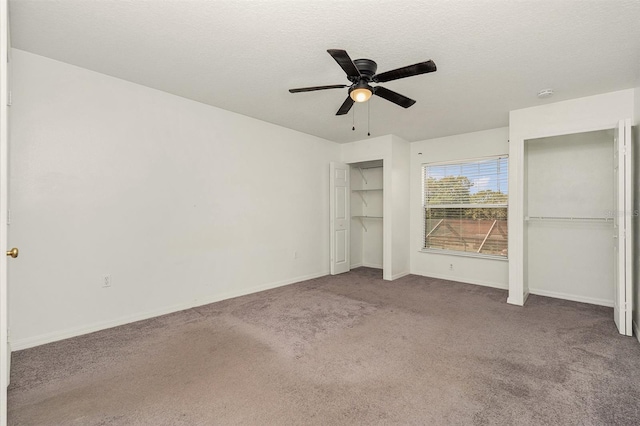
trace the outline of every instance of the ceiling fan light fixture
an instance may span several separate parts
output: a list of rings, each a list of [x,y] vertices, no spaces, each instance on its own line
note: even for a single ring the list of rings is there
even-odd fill
[[[372,90],[370,86],[364,82],[359,82],[355,87],[350,90],[350,96],[354,101],[359,103],[368,101],[372,95]]]

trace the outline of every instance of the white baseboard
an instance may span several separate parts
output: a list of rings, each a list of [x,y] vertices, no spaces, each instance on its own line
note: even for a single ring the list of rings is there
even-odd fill
[[[330,271],[325,271],[285,280],[264,284],[247,289],[210,296],[179,304],[165,307],[158,309],[135,314],[111,320],[99,322],[84,326],[70,328],[68,329],[16,340],[10,342],[10,346],[13,351],[21,350],[102,330],[138,321],[172,313],[216,302],[262,291],[295,283],[324,276],[329,275]]]
[[[381,265],[364,262],[360,262],[362,263],[352,264],[350,265],[350,269],[355,269],[361,267],[365,267],[377,269],[383,269],[383,266]]]
[[[528,291],[523,294],[522,302],[519,302],[521,301],[510,297],[507,298],[507,303],[516,306],[524,306],[530,294]]]
[[[591,304],[609,307],[615,306],[612,300],[601,299],[583,296],[551,291],[531,288],[529,290],[530,294],[531,294],[549,297],[567,300]]]
[[[521,303],[519,300],[508,297],[507,299],[507,303],[511,305],[518,306],[524,306],[524,299]]]
[[[353,264],[350,265],[350,269],[355,269],[361,267],[365,267],[377,269],[383,269],[383,266],[381,265],[364,262],[361,263]]]
[[[392,275],[391,280],[395,280],[401,278],[410,274],[409,272],[403,272],[401,273],[397,273],[399,274]]]
[[[638,326],[637,322],[634,319],[633,324],[633,332],[634,332],[639,343],[640,343],[640,329]]]
[[[482,286],[495,288],[504,290],[508,290],[508,285],[504,284],[487,281],[471,279],[461,277],[451,276],[443,274],[435,274],[429,273],[429,275],[418,272],[409,272],[416,275],[418,275],[433,278],[441,279],[469,284],[479,285]]]

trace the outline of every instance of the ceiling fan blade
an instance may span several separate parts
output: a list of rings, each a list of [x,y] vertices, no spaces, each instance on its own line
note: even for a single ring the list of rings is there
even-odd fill
[[[374,87],[374,94],[381,97],[402,107],[407,108],[411,106],[416,103],[416,101],[398,93],[385,88],[380,86]]]
[[[302,88],[290,89],[289,90],[290,93],[294,93],[305,92],[321,90],[330,89],[343,88],[350,87],[347,85],[328,85],[326,86],[319,86]]]
[[[348,95],[346,99],[344,102],[341,106],[336,114],[337,115],[343,115],[347,114],[353,105],[354,103],[353,99],[349,96]]]
[[[437,70],[435,63],[431,60],[400,68],[382,73],[374,76],[372,80],[375,82],[386,82],[422,74],[433,72]]]
[[[360,73],[355,65],[345,50],[335,49],[328,49],[327,51],[335,60],[340,66],[344,70],[348,77],[360,77]]]

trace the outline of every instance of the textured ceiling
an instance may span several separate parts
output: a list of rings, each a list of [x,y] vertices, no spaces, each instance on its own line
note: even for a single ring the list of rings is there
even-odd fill
[[[595,1],[554,0],[550,1],[476,0],[443,1],[271,0],[235,1],[14,0],[10,2],[11,36],[14,47],[338,142],[346,142],[367,138],[367,110],[370,106],[371,136],[394,134],[411,141],[508,125],[509,110],[638,86],[640,79],[640,0]],[[348,83],[342,70],[325,51],[330,48],[346,49],[353,59],[368,58],[376,60],[380,72],[433,58],[439,71],[383,84],[388,88],[415,99],[418,103],[406,110],[375,96],[368,104],[356,104],[349,115],[337,117],[335,113],[348,94],[346,89],[290,94],[288,88]],[[552,87],[556,93],[552,99],[537,100],[537,91]],[[355,118],[356,131],[351,130]]]

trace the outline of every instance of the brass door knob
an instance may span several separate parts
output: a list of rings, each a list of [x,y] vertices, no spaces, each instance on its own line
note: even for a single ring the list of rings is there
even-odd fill
[[[17,258],[19,254],[19,252],[18,248],[13,248],[5,253],[9,256],[13,258]]]

